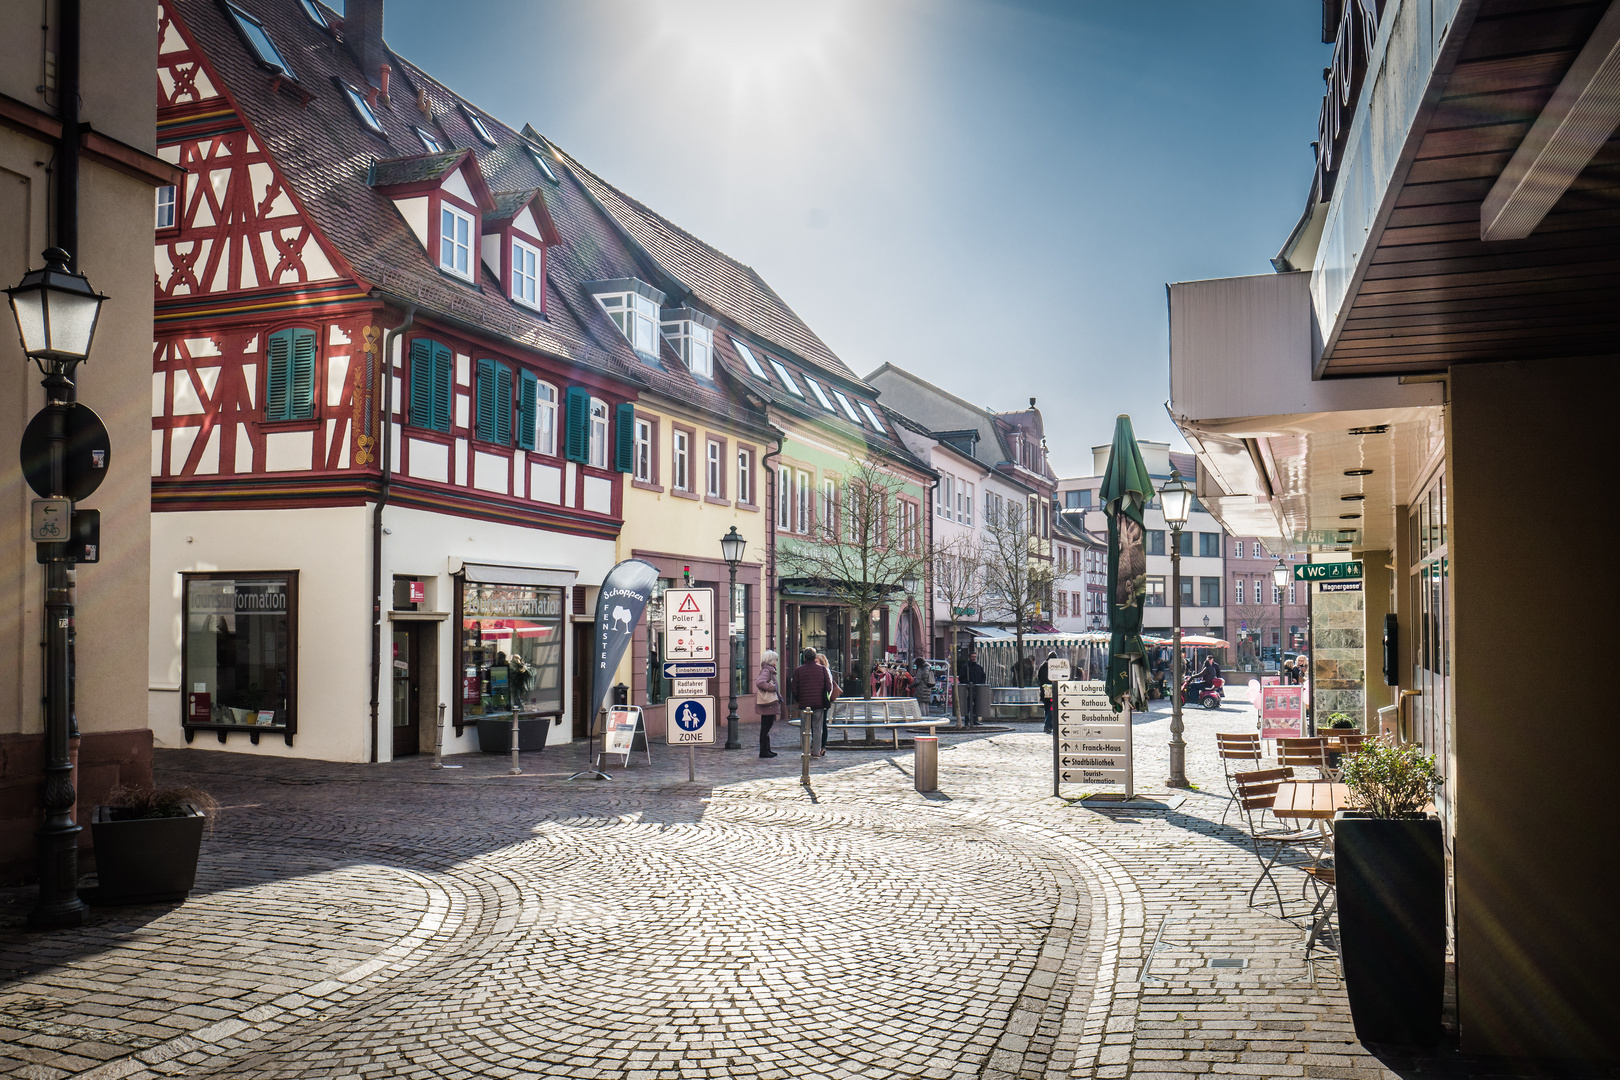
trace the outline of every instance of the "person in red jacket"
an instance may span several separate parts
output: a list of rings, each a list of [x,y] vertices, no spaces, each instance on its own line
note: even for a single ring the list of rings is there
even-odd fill
[[[825,756],[827,709],[831,698],[832,682],[828,670],[817,662],[815,650],[806,648],[801,654],[801,664],[794,672],[790,683],[794,700],[800,709],[810,708],[812,729],[811,748],[813,756]]]

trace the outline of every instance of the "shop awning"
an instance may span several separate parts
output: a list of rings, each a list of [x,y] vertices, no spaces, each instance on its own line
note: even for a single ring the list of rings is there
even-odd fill
[[[476,583],[562,587],[571,586],[577,582],[578,572],[572,568],[548,567],[529,565],[472,563],[451,559],[451,573],[463,576],[466,581]]]

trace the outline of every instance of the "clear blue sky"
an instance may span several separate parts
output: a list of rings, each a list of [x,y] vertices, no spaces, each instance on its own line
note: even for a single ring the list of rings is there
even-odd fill
[[[1116,413],[1131,413],[1140,438],[1175,439],[1163,406],[1167,393],[1165,282],[1264,272],[1302,209],[1313,165],[1310,149],[1330,47],[1320,44],[1317,0],[1243,0],[1233,3],[988,0],[493,0],[387,0],[385,34],[392,47],[512,126],[534,126],[621,188],[761,273],[860,376],[890,360],[964,397],[994,409],[1013,409],[1038,396],[1060,474],[1090,473],[1089,446],[1109,440]]]

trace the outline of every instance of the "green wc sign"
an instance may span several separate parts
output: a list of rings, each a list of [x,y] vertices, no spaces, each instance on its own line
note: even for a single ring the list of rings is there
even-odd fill
[[[1293,569],[1294,580],[1307,582],[1358,579],[1363,578],[1363,563],[1358,561],[1297,565]]]

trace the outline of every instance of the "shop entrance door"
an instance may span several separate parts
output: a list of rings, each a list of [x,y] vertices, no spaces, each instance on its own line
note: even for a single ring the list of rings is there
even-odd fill
[[[408,624],[394,626],[392,636],[393,703],[392,718],[392,758],[398,758],[420,752],[421,645],[422,627]]]

